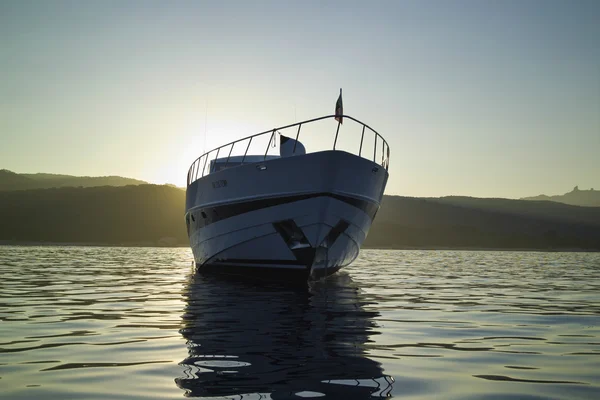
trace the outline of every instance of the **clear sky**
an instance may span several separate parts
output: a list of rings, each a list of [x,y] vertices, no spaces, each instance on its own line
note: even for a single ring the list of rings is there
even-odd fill
[[[391,148],[390,178],[386,193],[413,196],[466,195],[484,197],[517,197],[568,192],[574,186],[600,189],[600,1],[507,0],[501,1],[272,1],[0,1],[0,167],[19,172],[44,172],[80,175],[117,175],[183,186],[189,164],[205,150],[268,128],[333,113],[340,86],[344,89],[344,112],[371,125],[387,139]]]

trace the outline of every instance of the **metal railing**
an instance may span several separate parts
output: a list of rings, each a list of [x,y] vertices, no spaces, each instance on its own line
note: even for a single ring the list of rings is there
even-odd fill
[[[188,171],[187,180],[188,186],[197,180],[210,173],[210,162],[217,160],[222,149],[232,146],[229,150],[225,164],[222,168],[226,168],[229,163],[235,144],[248,141],[240,165],[243,165],[246,159],[248,151],[253,140],[264,135],[271,135],[264,154],[263,161],[267,160],[267,155],[276,133],[289,128],[298,127],[295,138],[296,142],[292,152],[293,156],[296,152],[296,146],[300,137],[301,129],[303,125],[314,122],[336,117],[336,115],[329,115],[288,125],[262,132],[228,143],[203,154],[192,163]],[[362,130],[359,149],[357,156],[369,159],[387,169],[389,168],[389,162],[390,150],[386,140],[377,132],[369,126],[354,118],[343,114],[344,119],[350,120],[362,125]],[[373,157],[367,157],[362,154],[366,128],[374,134]],[[332,150],[336,150],[341,124],[338,122]],[[377,152],[378,138],[381,142],[381,152],[380,163],[377,159]],[[214,158],[211,157],[214,153]]]

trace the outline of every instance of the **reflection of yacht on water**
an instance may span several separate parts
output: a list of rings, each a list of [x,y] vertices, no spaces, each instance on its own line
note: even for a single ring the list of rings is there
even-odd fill
[[[380,204],[388,177],[389,147],[383,138],[368,125],[341,114],[322,117],[274,129],[245,138],[217,148],[199,157],[190,167],[187,179],[186,204],[186,225],[196,265],[199,269],[270,276],[274,273],[296,276],[302,279],[326,276],[351,263],[357,256]],[[310,137],[312,125],[335,119],[339,122],[328,127],[335,132],[328,150],[307,153],[299,138]],[[354,123],[358,133],[356,147],[347,151],[339,149],[345,129],[340,129],[342,119]],[[277,142],[279,136],[279,155],[268,154]]]
[[[193,275],[186,291],[186,308],[181,333],[187,341],[189,356],[180,363],[184,368],[184,376],[176,380],[177,385],[186,391],[186,396],[209,398],[240,399],[276,399],[299,398],[297,394],[325,394],[328,398],[351,399],[386,397],[390,395],[393,379],[383,374],[380,364],[365,355],[364,347],[374,327],[373,319],[379,313],[363,309],[366,302],[347,274],[341,274],[303,289],[294,289],[277,286],[219,279],[204,275]]]

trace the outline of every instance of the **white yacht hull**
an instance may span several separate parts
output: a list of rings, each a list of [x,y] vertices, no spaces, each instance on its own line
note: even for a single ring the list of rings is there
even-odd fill
[[[207,175],[191,184],[187,189],[186,220],[191,246],[198,269],[229,273],[241,273],[253,275],[288,275],[306,279],[314,279],[331,274],[350,263],[357,257],[379,207],[388,176],[387,170],[372,161],[341,151],[325,151],[311,154],[279,158],[223,170]]]

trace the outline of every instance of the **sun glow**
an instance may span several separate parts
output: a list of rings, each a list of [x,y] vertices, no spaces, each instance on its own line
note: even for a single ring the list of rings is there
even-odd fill
[[[181,187],[185,187],[187,173],[192,163],[203,154],[216,148],[259,132],[269,129],[269,127],[229,120],[212,120],[208,119],[208,123],[197,119],[187,124],[170,139],[176,146],[169,145],[161,150],[164,162],[157,164],[148,164],[143,172],[145,176],[150,176],[151,183],[162,184],[169,183]],[[243,153],[242,145],[236,145],[232,154],[238,154]],[[228,154],[230,148],[225,149]]]

